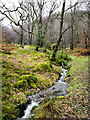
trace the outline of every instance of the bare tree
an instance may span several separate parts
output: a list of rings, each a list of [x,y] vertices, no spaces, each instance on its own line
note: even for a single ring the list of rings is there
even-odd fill
[[[28,31],[24,28],[24,22],[27,18],[26,11],[24,8],[23,4],[23,0],[20,2],[19,1],[19,6],[17,7],[16,8],[13,4],[13,8],[11,9],[7,7],[6,6],[6,5],[2,3],[2,5],[0,7],[0,13],[6,17],[7,18],[8,18],[11,23],[11,25],[15,32],[17,32],[21,37],[21,41],[20,39],[21,43],[20,41],[21,45],[24,45],[23,34],[24,32],[23,31],[31,33],[29,34],[34,34],[32,32]],[[22,32],[19,32],[16,30],[14,28],[13,24],[20,27],[21,31]],[[14,13],[14,17],[13,15]]]
[[[53,59],[55,59],[56,53],[58,49],[58,47],[60,43],[62,40],[62,34],[63,22],[64,15],[65,9],[66,0],[64,0],[63,3],[61,15],[60,26],[60,30],[59,37],[54,50],[52,56]]]
[[[35,23],[35,16],[34,11],[32,5],[34,5],[34,0],[27,0],[26,2],[25,0],[24,7],[26,11],[27,16],[27,20],[25,22],[26,27],[27,25],[27,30],[32,32],[33,33],[34,33],[34,29],[36,21]],[[33,36],[35,34],[31,34],[29,31],[28,33],[28,41],[31,46],[32,42]]]
[[[36,17],[35,22],[36,20],[37,35],[36,33],[37,37],[37,45],[42,47],[44,43],[45,36],[47,31],[49,21],[51,17],[51,16],[56,9],[60,7],[57,3],[57,1],[53,0],[55,1],[52,1],[48,2],[50,1],[42,0],[38,1],[38,0],[36,2],[32,3],[30,3],[33,9],[35,17]],[[46,20],[43,26],[43,22],[45,11],[45,7],[47,7],[48,3],[49,2],[50,6],[49,10],[48,8],[48,14],[47,12],[48,15]]]
[[[74,37],[74,26],[73,28],[74,24],[74,13],[71,7],[71,40],[70,49],[72,49],[73,51],[74,45],[73,46]],[[72,7],[72,3],[70,1],[70,3]],[[75,8],[75,7],[74,6],[74,8]]]

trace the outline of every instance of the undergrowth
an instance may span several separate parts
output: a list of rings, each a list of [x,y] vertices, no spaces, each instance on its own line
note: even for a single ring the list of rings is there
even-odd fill
[[[26,107],[27,100],[27,96],[30,95],[38,93],[38,92],[48,88],[53,85],[60,76],[61,74],[61,68],[58,66],[63,65],[61,66],[66,67],[68,62],[69,62],[68,66],[71,66],[67,74],[67,76],[65,80],[68,84],[68,93],[65,97],[61,96],[56,97],[55,99],[50,99],[52,98],[48,97],[41,103],[39,107],[35,108],[32,112],[36,115],[32,118],[39,119],[37,118],[44,119],[56,119],[65,118],[76,119],[80,119],[85,118],[86,120],[88,116],[87,111],[88,96],[87,87],[88,83],[87,79],[88,79],[87,74],[88,68],[87,63],[88,65],[88,61],[87,57],[81,56],[76,57],[71,55],[69,56],[67,55],[68,51],[63,52],[63,53],[59,51],[56,56],[56,57],[55,61],[51,61],[50,58],[52,51],[48,50],[45,51],[47,52],[43,52],[43,48],[40,48],[38,52],[34,50],[36,46],[25,46],[29,48],[28,49],[20,47],[21,46],[15,45],[8,45],[3,44],[2,49],[2,120],[12,120],[17,118],[18,117],[22,117],[24,113],[23,109]],[[74,50],[74,54],[75,56],[75,52]]]
[[[3,44],[2,49],[3,53],[2,51],[2,120],[8,119],[10,120],[15,119],[24,115],[24,110],[26,106],[27,100],[27,96],[30,95],[38,93],[38,91],[43,90],[51,86],[53,85],[51,84],[55,84],[55,82],[59,77],[61,72],[61,68],[57,66],[51,64],[47,56],[50,54],[46,53],[40,52],[35,51],[35,46],[26,46],[30,49],[25,49],[25,47],[23,48],[17,45],[13,45]]]
[[[59,96],[53,99],[49,98],[49,97],[41,103],[39,107],[34,109],[34,110],[31,112],[35,114],[33,118],[34,119],[78,119],[82,120],[83,119],[87,120],[88,118],[88,59],[87,57],[79,56],[81,57],[70,56],[68,57],[71,57],[72,61],[69,62],[70,68],[68,71],[67,76],[65,80],[68,84],[68,88],[67,90],[68,94],[65,96]]]

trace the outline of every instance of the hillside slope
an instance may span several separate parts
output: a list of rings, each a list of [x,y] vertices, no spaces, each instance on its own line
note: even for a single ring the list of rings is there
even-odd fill
[[[24,48],[21,48],[20,46],[12,44],[11,45],[7,44],[3,44],[2,47],[2,111],[3,115],[2,116],[4,120],[7,119],[15,119],[19,116],[23,116],[24,113],[23,108],[24,110],[27,102],[27,96],[30,95],[34,94],[51,86],[52,86],[59,77],[61,72],[61,68],[57,66],[51,64],[48,58],[49,50],[47,53],[43,53],[42,49],[41,48],[39,52],[35,51],[35,46],[28,46]],[[27,48],[29,49],[26,49]]]

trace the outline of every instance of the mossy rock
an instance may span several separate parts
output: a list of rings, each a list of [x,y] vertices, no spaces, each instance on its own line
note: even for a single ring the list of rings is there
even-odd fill
[[[2,112],[3,110],[2,115],[2,120],[7,120],[16,119],[16,115],[14,114],[16,114],[15,107],[17,106],[11,103],[6,102],[8,103],[2,107]]]
[[[61,73],[62,69],[60,67],[53,65],[53,69],[59,76]]]
[[[20,89],[25,90],[28,86],[27,80],[23,80],[25,79],[17,81],[16,86],[16,87]]]
[[[51,72],[52,70],[52,64],[51,66],[50,62],[41,63],[43,62],[39,63],[38,62],[37,66],[34,67],[32,71],[33,72],[38,72],[36,71],[43,72]]]
[[[14,94],[13,97],[14,102],[20,105],[26,104],[27,100],[27,99],[24,93],[20,92],[18,94]]]
[[[34,82],[35,84],[37,82],[37,78],[33,75],[23,75],[19,78],[22,79],[26,79],[29,85]]]

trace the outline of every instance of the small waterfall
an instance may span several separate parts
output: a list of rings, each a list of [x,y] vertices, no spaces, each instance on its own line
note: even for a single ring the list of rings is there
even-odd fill
[[[65,82],[64,81],[67,71],[66,69],[62,68],[62,71],[61,75],[62,75],[58,81],[56,82],[57,83],[45,91],[43,92],[38,93],[40,94],[33,95],[28,97],[28,101],[31,101],[31,103],[27,105],[27,107],[25,111],[24,112],[24,116],[20,119],[21,118],[17,118],[17,120],[21,120],[23,118],[25,120],[26,117],[27,119],[30,115],[31,111],[34,106],[38,106],[41,101],[45,99],[44,98],[48,95],[52,98],[58,96],[63,96],[67,94],[67,85],[69,85]]]
[[[31,101],[31,104],[29,104],[24,112],[25,115],[21,118],[28,118],[32,109],[34,106],[38,106],[38,103],[34,101]]]

